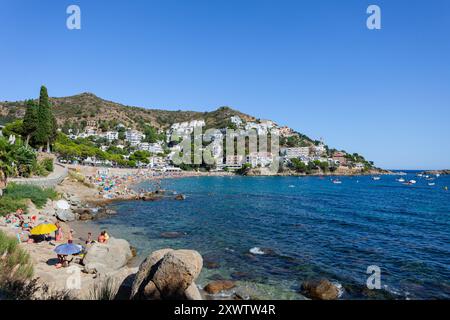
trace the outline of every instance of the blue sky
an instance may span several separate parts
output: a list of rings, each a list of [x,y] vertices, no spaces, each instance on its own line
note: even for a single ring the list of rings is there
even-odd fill
[[[50,1],[0,0],[0,100],[18,100],[37,96],[40,84],[46,84],[51,96],[63,96],[86,92],[92,92],[103,98],[131,105],[160,108],[206,111],[226,105],[261,118],[269,118],[316,138],[323,137],[330,146],[361,153],[384,168],[450,168],[450,1],[364,0],[328,1],[204,0],[117,1],[95,0]],[[374,32],[366,28],[366,10],[369,4],[378,4],[382,11],[382,29]],[[82,14],[82,29],[70,31],[66,27],[66,8],[71,4],[79,4]]]

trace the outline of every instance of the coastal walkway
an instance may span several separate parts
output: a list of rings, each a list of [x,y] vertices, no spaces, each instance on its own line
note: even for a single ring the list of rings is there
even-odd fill
[[[61,183],[68,175],[68,168],[58,163],[54,163],[54,171],[46,177],[24,178],[14,178],[8,179],[8,183],[25,184],[37,186],[47,188],[54,187]]]

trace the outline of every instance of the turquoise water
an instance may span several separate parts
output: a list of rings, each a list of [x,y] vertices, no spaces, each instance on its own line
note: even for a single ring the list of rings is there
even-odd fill
[[[450,191],[445,191],[443,187],[450,186],[450,176],[435,179],[436,186],[428,186],[429,181],[410,175],[405,179],[417,179],[417,185],[408,186],[397,182],[395,176],[384,176],[377,182],[368,177],[341,177],[342,184],[333,184],[329,178],[308,177],[208,177],[165,180],[162,187],[187,195],[186,201],[167,200],[152,202],[127,202],[115,204],[118,216],[98,222],[115,236],[129,239],[143,257],[154,250],[166,247],[195,249],[199,251],[207,262],[217,263],[210,269],[205,267],[199,280],[200,285],[205,285],[209,280],[217,278],[235,279],[255,297],[281,299],[296,299],[301,297],[297,292],[301,281],[311,278],[326,278],[340,283],[344,289],[342,298],[410,298],[415,299],[450,298]],[[381,268],[381,284],[384,290],[369,290],[365,287],[367,266],[376,265]],[[179,232],[183,236],[173,239],[165,239],[160,234],[164,232]],[[151,183],[143,183],[138,188],[151,188]]]

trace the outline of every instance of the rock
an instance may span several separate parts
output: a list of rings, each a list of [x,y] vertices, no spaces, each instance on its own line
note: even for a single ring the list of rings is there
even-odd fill
[[[162,249],[153,252],[142,262],[136,275],[135,279],[133,283],[131,295],[131,299],[134,299],[138,293],[138,291],[141,291],[145,288],[141,287],[146,284],[143,281],[152,279],[154,273],[159,265],[159,263],[167,252],[173,251],[173,249]]]
[[[155,284],[159,289],[163,298],[168,299],[179,299],[183,297],[185,291],[197,278],[202,268],[203,262],[201,255],[197,251],[189,250],[175,250],[167,253],[163,258],[152,279]]]
[[[78,217],[79,220],[85,221],[89,220],[93,220],[94,216],[92,210],[88,208],[76,208],[72,210]]]
[[[121,239],[110,238],[107,243],[95,243],[89,248],[83,260],[85,267],[85,271],[90,272],[94,270],[98,273],[107,273],[121,268],[126,265],[128,261],[132,256],[129,243],[125,240]]]
[[[217,281],[210,282],[204,289],[207,293],[212,294],[216,294],[220,292],[225,290],[229,290],[235,287],[236,286],[234,282],[229,280],[215,280]]]
[[[160,235],[161,238],[170,239],[179,238],[184,236],[185,234],[186,233],[178,232],[164,232],[160,233]]]
[[[205,267],[208,269],[215,269],[219,268],[220,265],[219,264],[214,258],[214,257],[209,256],[211,257],[206,256],[208,257],[203,257]]]
[[[149,300],[161,300],[161,295],[159,289],[158,289],[153,281],[149,281],[147,285],[144,288],[144,296]]]
[[[106,210],[105,208],[105,213],[108,215],[116,215],[117,213],[118,212],[112,209],[107,208]]]
[[[136,257],[137,255],[137,248],[132,246],[130,246],[131,254],[132,252],[132,257]]]
[[[333,284],[329,280],[324,279],[320,280],[306,281],[302,284],[301,290],[304,295],[312,299],[325,300],[336,300],[339,296],[339,289]]]
[[[70,209],[70,204],[65,200],[61,200],[57,201],[55,205],[56,205],[56,209],[59,210],[66,210]]]
[[[192,283],[185,291],[185,295],[187,300],[203,300],[203,298],[196,284],[194,283]]]
[[[175,200],[185,200],[186,198],[186,196],[182,194],[178,194],[177,196],[176,194]]]
[[[56,215],[58,219],[64,222],[67,222],[74,221],[76,218],[75,214],[69,209],[67,210],[56,210]]]
[[[163,249],[154,252],[145,259],[140,266],[132,287],[131,295],[131,299],[202,299],[195,285],[195,281],[200,273],[203,265],[203,260],[201,256],[197,251],[189,250],[183,250]]]
[[[235,280],[247,280],[251,279],[251,277],[248,273],[236,271],[231,274],[231,277]]]
[[[205,267],[208,269],[218,269],[220,265],[216,262],[212,261],[205,261]]]

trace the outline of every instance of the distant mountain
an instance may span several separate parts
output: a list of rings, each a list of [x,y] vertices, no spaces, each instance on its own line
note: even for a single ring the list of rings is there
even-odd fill
[[[65,123],[78,123],[82,121],[116,121],[129,127],[138,129],[146,123],[158,128],[164,129],[169,127],[172,123],[201,119],[205,120],[207,128],[220,128],[225,127],[231,116],[236,115],[247,121],[256,120],[251,116],[232,109],[228,107],[221,107],[215,111],[209,112],[179,111],[171,111],[156,109],[148,109],[140,107],[128,106],[102,99],[91,93],[83,93],[74,96],[54,98],[49,98],[53,106],[53,110],[59,125],[61,126]],[[0,102],[0,123],[4,124],[16,119],[22,118],[25,112],[25,101],[19,101],[15,102]]]

